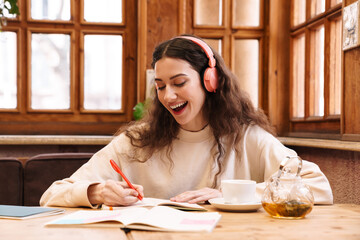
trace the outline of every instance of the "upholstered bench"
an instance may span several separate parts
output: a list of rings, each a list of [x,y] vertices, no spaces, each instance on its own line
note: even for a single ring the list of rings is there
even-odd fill
[[[21,161],[15,158],[7,158],[1,157],[0,160],[0,204],[9,205],[23,205],[23,169]]]
[[[71,176],[75,171],[92,157],[93,153],[54,153],[50,154],[42,154],[35,156],[31,158],[25,163],[24,170],[24,206],[32,206],[39,205],[39,201],[41,197],[44,192],[54,181],[63,179]]]

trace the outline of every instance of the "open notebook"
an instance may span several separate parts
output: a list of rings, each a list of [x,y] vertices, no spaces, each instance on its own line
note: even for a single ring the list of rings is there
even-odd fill
[[[108,206],[103,204],[101,208],[103,210],[118,210],[131,207],[149,207],[162,206],[166,206],[181,210],[188,211],[207,211],[203,206],[196,204],[192,204],[185,202],[175,202],[168,200],[164,199],[152,198],[143,198],[143,200],[139,201],[134,204],[130,206],[120,206],[116,207]]]
[[[157,206],[150,209],[142,207],[136,208],[125,208],[121,210],[80,210],[44,224],[48,227],[118,227],[122,228],[146,230],[161,231],[168,231],[197,232],[202,231],[211,232],[222,216],[217,212],[186,212],[164,206]]]
[[[59,214],[64,212],[64,210],[62,209],[43,207],[20,206],[11,205],[0,205],[0,218],[15,219],[26,219],[40,217],[52,215]]]

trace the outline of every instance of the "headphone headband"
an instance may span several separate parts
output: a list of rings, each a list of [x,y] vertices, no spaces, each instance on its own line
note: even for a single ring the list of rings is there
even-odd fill
[[[215,69],[216,64],[216,60],[213,52],[209,46],[209,45],[200,39],[194,37],[188,36],[179,36],[175,38],[182,38],[187,39],[200,46],[203,50],[207,56],[209,60],[209,64],[208,62],[209,67],[205,70],[203,78],[204,84],[207,91],[211,92],[215,92],[218,86],[218,73],[216,67]]]
[[[200,39],[194,37],[188,36],[180,36],[176,38],[184,38],[190,40],[198,45],[203,49],[209,60],[209,64],[207,64],[211,67],[215,67],[216,63],[213,52],[209,46],[205,42]]]

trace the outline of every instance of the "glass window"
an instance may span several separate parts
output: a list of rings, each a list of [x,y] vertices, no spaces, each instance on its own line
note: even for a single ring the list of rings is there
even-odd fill
[[[297,25],[305,22],[306,18],[306,1],[304,0],[293,0],[292,3],[292,26],[296,26]]]
[[[263,54],[266,40],[266,32],[262,20],[265,19],[265,9],[267,9],[268,1],[260,0],[194,0],[188,2],[193,3],[191,10],[194,11],[194,21],[193,34],[200,36],[215,50],[220,54],[226,63],[237,77],[239,81],[239,86],[248,93],[255,107],[260,108],[266,108],[266,104],[260,95],[262,92],[261,85],[264,74],[258,74],[263,65],[267,54]]]
[[[122,12],[122,1],[120,0],[104,0],[100,1],[94,0],[84,0],[84,20],[90,22],[97,22],[118,23],[122,23],[123,19]]]
[[[48,135],[57,134],[86,134],[101,135],[114,134],[121,124],[127,123],[133,119],[133,108],[139,99],[137,93],[144,86],[139,86],[137,80],[137,33],[136,29],[138,1],[108,0],[100,1],[76,0],[17,0],[21,14],[14,19],[10,19],[0,32],[0,119],[5,123],[0,125],[0,133],[5,134],[44,134]],[[89,19],[96,22],[84,23],[84,12],[89,13]],[[124,23],[126,18],[126,24],[108,24],[115,21]],[[10,128],[5,122],[12,122]]]
[[[292,55],[292,116],[298,118],[302,118],[305,116],[305,112],[304,108],[305,104],[305,34],[302,34],[292,39],[292,46],[293,50]]]
[[[290,63],[291,89],[291,103],[290,136],[315,136],[324,137],[324,134],[341,134],[341,115],[342,85],[341,81],[342,75],[342,22],[342,16],[343,10],[339,0],[293,0],[292,5],[291,18],[294,23],[299,23],[290,29],[291,42],[290,55],[291,59]],[[297,20],[301,14],[295,9],[301,9],[303,22]]]
[[[70,0],[31,0],[31,16],[33,19],[42,20],[63,20],[67,21],[70,20]]]
[[[342,2],[342,0],[331,0],[330,3],[331,8],[332,7]]]
[[[17,15],[15,14],[10,14],[8,9],[5,7],[3,8],[4,1],[0,1],[0,5],[2,8],[1,9],[2,11],[0,16],[2,16],[5,18],[1,19],[4,23],[5,21],[5,25],[7,22],[7,18],[16,18]],[[6,6],[10,7],[7,2]]]
[[[16,108],[17,104],[17,49],[16,51],[17,45],[17,34],[14,32],[0,31],[0,92],[0,109],[12,109]]]
[[[31,40],[31,109],[70,109],[70,35],[66,34],[56,34],[32,33]]]
[[[122,36],[114,35],[85,35],[84,40],[84,108],[90,110],[100,109],[103,110],[120,110],[122,106],[122,70],[123,48],[123,41]]]
[[[255,107],[258,107],[259,85],[259,40],[255,39],[235,39],[235,45],[234,50],[235,54],[234,71],[239,80],[240,86],[242,89],[248,92],[253,103]]]
[[[204,41],[214,50],[221,55],[222,49],[222,43],[221,39],[209,39],[203,38]]]
[[[195,25],[220,26],[224,25],[223,24],[223,18],[222,14],[223,10],[223,1],[221,0],[194,0],[195,10],[194,8],[195,14],[194,19]]]
[[[329,115],[339,115],[341,112],[341,89],[342,91],[341,82],[341,55],[342,51],[341,36],[342,22],[340,18],[330,22],[330,45],[329,49],[330,53],[328,72],[329,70]]]
[[[233,0],[233,27],[250,26],[259,26],[260,24],[260,0]]]
[[[315,29],[311,30],[310,35],[310,54],[309,59],[310,63],[309,70],[309,116],[324,116],[324,25]]]
[[[325,10],[325,0],[310,0],[310,16],[313,17],[319,14],[324,12]]]

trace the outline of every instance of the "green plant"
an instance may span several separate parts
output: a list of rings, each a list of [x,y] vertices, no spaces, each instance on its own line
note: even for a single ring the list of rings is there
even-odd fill
[[[147,99],[143,102],[141,102],[137,103],[133,109],[133,116],[135,120],[140,120],[144,115],[151,100],[149,97],[148,99]]]
[[[6,24],[6,16],[10,14],[18,15],[20,14],[19,9],[17,5],[18,0],[0,0],[0,30],[4,24],[5,26]]]

